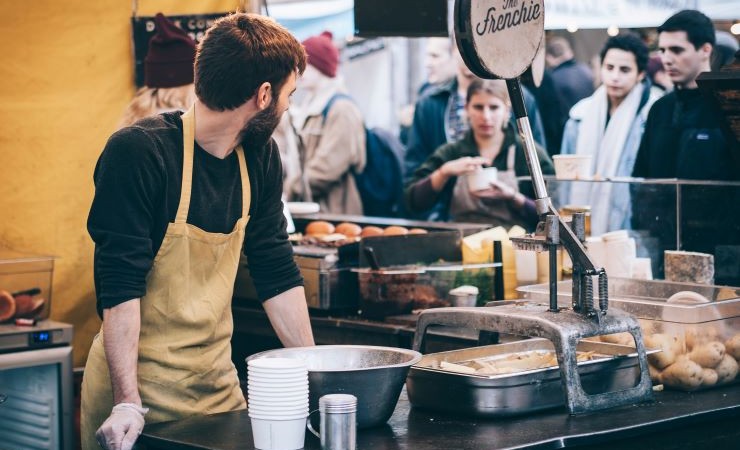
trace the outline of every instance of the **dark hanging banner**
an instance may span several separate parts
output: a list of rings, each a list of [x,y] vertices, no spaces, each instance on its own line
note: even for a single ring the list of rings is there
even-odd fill
[[[132,18],[132,31],[134,47],[135,67],[135,80],[137,88],[143,86],[144,82],[144,71],[143,62],[148,50],[148,44],[155,31],[155,24],[154,17],[137,16]],[[166,16],[178,26],[186,31],[196,42],[200,42],[206,31],[213,23],[217,19],[230,13],[226,12],[222,13],[195,15],[186,15]]]

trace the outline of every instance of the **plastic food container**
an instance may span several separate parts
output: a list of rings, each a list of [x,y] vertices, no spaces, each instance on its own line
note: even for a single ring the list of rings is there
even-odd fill
[[[649,280],[610,278],[609,283],[609,305],[620,309],[637,317],[641,325],[644,340],[647,348],[661,348],[661,352],[651,355],[648,359],[653,383],[681,390],[691,391],[729,384],[738,381],[738,363],[740,359],[740,288]],[[548,302],[548,284],[539,284],[517,288],[524,298],[544,302]],[[558,282],[558,303],[562,306],[571,306],[571,281]],[[621,336],[609,336],[600,339],[620,342]]]
[[[563,179],[590,180],[592,177],[592,155],[578,155],[570,154],[566,155],[560,154],[553,156],[553,160],[556,177],[558,179]]]
[[[52,279],[54,260],[53,256],[44,256],[28,254],[0,248],[0,290],[8,292],[18,300],[16,313],[4,322],[10,322],[19,317],[41,320],[49,317],[51,307]]]
[[[354,269],[358,274],[360,309],[361,316],[382,320],[385,316],[408,314],[415,310],[450,306],[449,291],[457,286],[470,285],[476,286],[480,293],[478,300],[489,301],[492,297],[494,277],[494,268],[500,264],[494,263],[483,264],[392,267],[378,270],[368,269]]]

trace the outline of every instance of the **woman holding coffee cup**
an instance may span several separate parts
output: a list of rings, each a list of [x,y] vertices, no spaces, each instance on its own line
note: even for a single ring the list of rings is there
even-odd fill
[[[517,182],[516,176],[529,176],[523,145],[514,129],[509,126],[510,102],[505,83],[500,80],[474,80],[467,91],[465,110],[471,128],[460,141],[441,146],[418,168],[406,186],[405,193],[406,206],[411,211],[418,213],[435,209],[437,219],[464,222],[472,222],[506,226],[520,225],[532,230],[538,219],[534,204],[531,182]],[[544,174],[554,174],[552,162],[544,149],[537,147],[541,168]]]

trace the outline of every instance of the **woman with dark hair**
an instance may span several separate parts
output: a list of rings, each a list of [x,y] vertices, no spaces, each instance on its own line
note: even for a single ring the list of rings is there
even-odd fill
[[[636,34],[623,34],[608,39],[600,54],[602,84],[593,95],[582,100],[571,109],[570,116],[565,128],[561,150],[562,154],[592,155],[592,173],[598,178],[609,178],[619,176],[630,176],[634,165],[648,112],[653,103],[662,95],[660,90],[652,87],[646,74],[648,59],[648,48]],[[563,204],[591,205],[591,229],[594,236],[607,231],[628,227],[630,207],[628,186],[609,183],[578,183],[571,186],[561,186],[560,197]]]
[[[474,80],[468,88],[465,109],[470,128],[461,140],[440,147],[416,170],[405,191],[406,205],[412,212],[423,212],[438,205],[443,209],[442,216],[454,221],[484,223],[507,226],[520,225],[531,230],[536,225],[538,217],[535,210],[530,182],[517,182],[516,177],[529,174],[522,144],[515,130],[509,126],[510,102],[505,84],[500,80]],[[467,177],[483,167],[494,167],[498,169],[497,179],[481,190],[470,190]],[[550,158],[541,147],[537,147],[542,173],[553,174],[553,167]]]

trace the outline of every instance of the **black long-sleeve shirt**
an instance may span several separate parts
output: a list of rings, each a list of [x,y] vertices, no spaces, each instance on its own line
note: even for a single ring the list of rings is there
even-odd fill
[[[88,231],[95,242],[94,273],[98,312],[134,298],[142,297],[146,292],[146,278],[163,240],[168,224],[174,221],[180,199],[183,157],[183,145],[181,113],[176,112],[145,119],[115,133],[108,141],[96,165],[94,176],[96,190],[88,219]],[[264,301],[302,283],[301,275],[293,260],[292,247],[287,240],[286,225],[281,199],[282,187],[282,169],[277,146],[272,141],[263,148],[255,148],[243,143],[250,178],[251,196],[250,216],[243,249],[250,262],[250,272],[260,299]],[[187,222],[208,232],[229,234],[242,213],[241,184],[237,154],[233,152],[222,160],[209,154],[195,143],[192,194]]]
[[[645,129],[637,156],[632,175],[636,177],[655,178],[673,178],[711,180],[740,180],[740,166],[733,160],[730,147],[720,128],[722,113],[709,103],[699,89],[677,89],[656,101],[650,111],[645,125]]]

